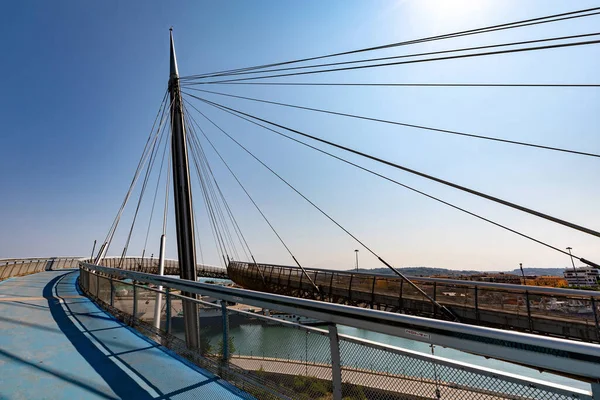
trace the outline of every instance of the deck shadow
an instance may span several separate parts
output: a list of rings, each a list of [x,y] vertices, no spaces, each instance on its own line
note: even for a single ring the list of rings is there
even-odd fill
[[[53,294],[53,286],[67,274],[53,278],[43,289],[43,297],[47,299],[48,305],[51,315],[59,328],[75,349],[86,361],[102,378],[116,395],[121,398],[132,399],[150,399],[154,398],[133,379],[129,376],[92,343],[86,336],[74,323]],[[76,380],[74,384],[78,384]]]

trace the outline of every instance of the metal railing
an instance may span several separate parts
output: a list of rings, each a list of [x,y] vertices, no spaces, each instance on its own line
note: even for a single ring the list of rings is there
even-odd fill
[[[84,261],[89,262],[89,257],[43,257],[41,258],[12,258],[0,259],[0,280],[16,276],[21,276],[44,271],[69,268],[79,268],[79,261]],[[123,257],[104,257],[101,264],[104,266],[148,273],[158,273],[158,259],[150,257]],[[225,268],[211,265],[197,264],[198,276],[213,278],[228,279],[227,271]],[[165,262],[165,275],[179,275],[179,270],[178,261],[167,259]]]
[[[150,257],[136,257],[130,256],[122,258],[120,257],[107,257],[103,258],[100,264],[107,267],[118,268],[148,273],[157,274],[159,261],[158,258]],[[222,267],[202,264],[197,264],[197,268],[198,276],[205,277],[225,279],[228,279],[227,269]],[[179,266],[177,260],[165,259],[165,264],[164,275],[175,275],[179,276]]]
[[[80,261],[84,259],[81,257],[49,257],[47,258],[0,259],[0,280],[3,280],[12,277],[27,275],[39,272],[59,269],[74,268],[78,268]]]
[[[447,307],[464,323],[538,333],[593,342],[600,342],[600,292],[579,290],[432,278],[410,277],[411,281],[439,303]],[[444,318],[426,297],[398,277],[389,275],[305,268],[307,273],[320,289],[319,293],[298,267],[261,264],[231,261],[228,268],[230,278],[235,282],[250,289],[375,309],[419,315],[436,318]]]
[[[83,291],[120,319],[197,364],[214,372],[260,399],[281,398],[305,399],[600,399],[600,346],[398,314],[188,281],[142,273],[108,268],[81,263],[79,284]],[[542,370],[554,371],[591,384],[593,392],[551,383],[375,342],[337,333],[338,325],[354,327],[461,350],[509,361]],[[194,302],[199,310],[201,336],[199,349],[188,349],[178,332],[182,332],[184,302]],[[166,303],[160,314],[161,320],[158,328],[151,324],[158,285],[162,285]],[[294,320],[319,319],[327,329],[304,326]],[[181,291],[202,296],[197,300],[182,296]]]

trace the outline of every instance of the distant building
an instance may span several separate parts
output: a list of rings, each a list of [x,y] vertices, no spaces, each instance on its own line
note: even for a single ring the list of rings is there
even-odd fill
[[[503,273],[483,273],[479,274],[467,275],[462,275],[457,277],[453,276],[449,276],[439,275],[433,277],[435,277],[464,280],[486,282],[500,283],[513,284],[517,285],[522,284],[522,279],[519,275]]]
[[[590,286],[594,287],[598,286],[599,273],[597,269],[590,267],[579,267],[575,269],[567,268],[563,273],[565,279],[568,283],[569,287],[584,286]]]
[[[475,275],[471,276],[471,280],[476,281],[480,281],[498,283],[513,284],[517,285],[522,284],[522,278],[519,276],[514,274],[500,273],[486,273],[488,274]]]

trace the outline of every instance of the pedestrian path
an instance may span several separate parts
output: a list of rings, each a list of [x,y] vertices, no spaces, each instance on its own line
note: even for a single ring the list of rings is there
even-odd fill
[[[0,399],[185,399],[190,398],[213,399],[252,399],[252,397],[214,375],[191,364],[114,319],[78,291],[76,285],[78,270],[45,271],[41,273],[0,281]]]

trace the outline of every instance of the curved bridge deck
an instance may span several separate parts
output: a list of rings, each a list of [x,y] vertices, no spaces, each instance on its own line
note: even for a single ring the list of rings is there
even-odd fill
[[[59,398],[84,399],[166,399],[171,398],[244,399],[253,398],[214,375],[188,363],[161,346],[145,338],[106,313],[76,290],[77,271],[62,270],[42,272],[0,282],[0,384],[0,399],[54,399]]]
[[[591,342],[600,342],[600,292],[499,284],[431,278],[409,278],[439,303],[447,307],[464,323],[529,332]],[[298,267],[248,263],[233,261],[228,266],[229,278],[245,288],[336,303],[443,319],[443,317],[429,300],[412,287],[396,276],[305,268],[310,277],[320,289],[318,293]]]

